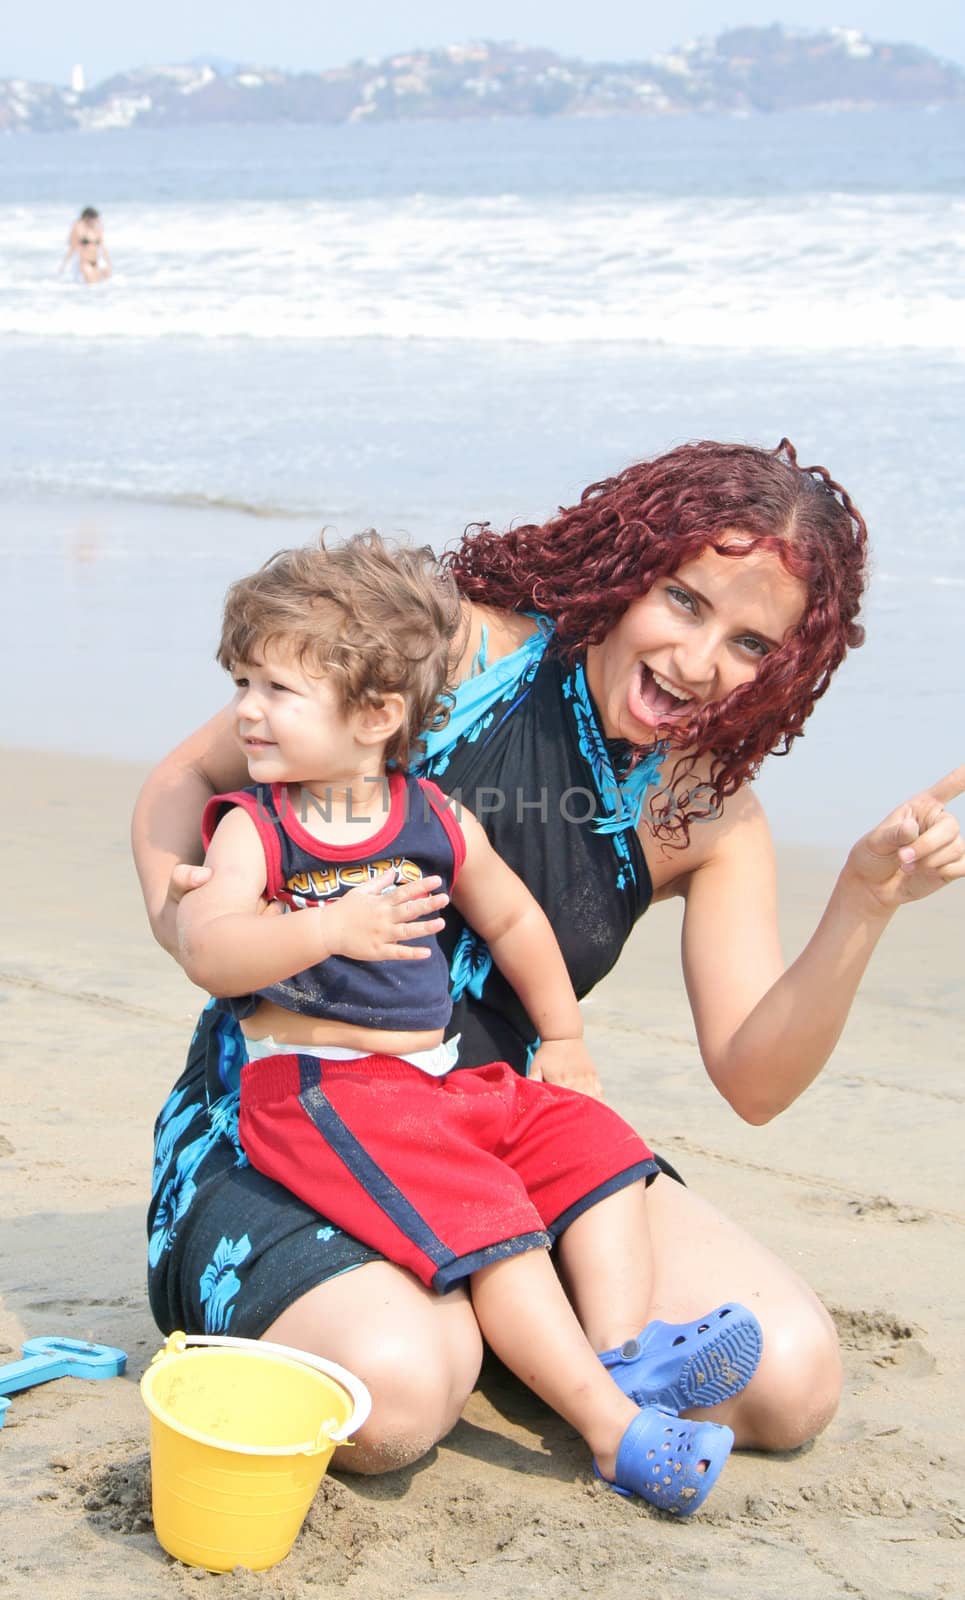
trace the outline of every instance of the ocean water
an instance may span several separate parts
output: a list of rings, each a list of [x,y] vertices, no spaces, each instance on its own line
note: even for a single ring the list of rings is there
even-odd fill
[[[775,118],[680,118],[492,122],[322,129],[213,129],[8,138],[0,143],[0,334],[48,339],[321,341],[368,338],[596,345],[640,341],[678,348],[742,350],[965,350],[961,256],[965,238],[965,110],[790,116]],[[72,208],[86,201],[105,209],[118,275],[107,291],[80,296],[50,272]]]
[[[0,706],[0,742],[151,758],[211,712],[225,691],[211,658],[221,592],[234,575],[323,525],[343,534],[368,525],[444,546],[470,521],[536,520],[626,462],[700,435],[775,444],[783,434],[847,485],[871,524],[876,564],[867,608],[868,644],[848,661],[789,761],[771,761],[760,782],[780,836],[843,843],[913,790],[965,757],[962,685],[965,564],[962,499],[965,380],[965,111],[939,110],[745,118],[603,119],[334,128],[208,129],[0,139],[0,307],[3,630],[18,665],[18,693]],[[105,286],[83,287],[56,272],[72,216],[86,203],[101,208],[117,275]]]

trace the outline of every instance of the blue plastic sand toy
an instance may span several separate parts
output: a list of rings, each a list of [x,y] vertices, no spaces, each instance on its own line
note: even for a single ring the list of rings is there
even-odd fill
[[[93,1379],[109,1378],[121,1375],[125,1371],[127,1357],[125,1352],[117,1348],[65,1338],[41,1337],[26,1341],[22,1347],[23,1359],[0,1367],[0,1428],[10,1401],[4,1397],[30,1387],[65,1376]]]

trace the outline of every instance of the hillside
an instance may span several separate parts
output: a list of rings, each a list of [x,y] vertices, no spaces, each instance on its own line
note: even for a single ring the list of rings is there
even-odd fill
[[[809,108],[965,103],[965,70],[910,44],[871,42],[853,28],[807,33],[778,25],[732,29],[713,40],[700,40],[647,62],[605,63],[566,59],[549,50],[489,42],[399,53],[380,61],[356,61],[335,70],[298,73],[215,61],[141,68],[120,74],[83,91],[19,80],[0,80],[0,131],[52,131],[226,123],[329,123],[530,115],[675,114],[690,112],[772,112]]]

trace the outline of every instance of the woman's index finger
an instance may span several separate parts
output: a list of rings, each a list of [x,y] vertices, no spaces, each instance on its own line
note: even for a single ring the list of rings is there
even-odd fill
[[[965,765],[960,765],[951,771],[933,785],[927,792],[943,804],[965,793]]]

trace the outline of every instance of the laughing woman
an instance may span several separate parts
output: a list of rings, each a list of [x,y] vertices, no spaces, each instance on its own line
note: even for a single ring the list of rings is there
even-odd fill
[[[465,641],[452,681],[456,705],[446,729],[428,737],[424,770],[478,813],[495,845],[544,907],[556,929],[577,994],[586,994],[614,966],[635,923],[654,901],[684,899],[683,968],[703,1061],[711,1081],[742,1118],[759,1125],[786,1110],[830,1058],[872,951],[898,908],[965,876],[965,844],[945,803],[965,788],[965,766],[900,806],[851,849],[814,935],[787,971],[779,948],[774,854],[766,820],[751,785],[764,757],[791,745],[848,650],[862,642],[858,614],[866,573],[866,526],[847,495],[822,468],[801,468],[786,440],[774,451],[706,442],[681,448],[594,485],[547,523],[500,534],[476,525],[449,558],[464,603]],[[417,1458],[454,1425],[477,1377],[482,1348],[469,1301],[458,1292],[439,1298],[248,1167],[237,1143],[237,1082],[244,1049],[231,1018],[209,1009],[203,1014],[183,1073],[159,1117],[150,1252],[151,1304],[160,1326],[276,1339],[344,1362],[373,1389],[374,1413],[345,1467],[376,1472]],[[814,1294],[786,1265],[667,1172],[649,1190],[657,1317],[683,1324],[720,1299],[752,1306],[764,1329],[764,1354],[752,1382],[706,1414],[733,1427],[738,1444],[784,1450],[819,1433],[837,1408],[841,1370],[833,1325]],[[134,820],[135,851],[154,933],[174,955],[176,901],[202,880],[200,818],[207,797],[243,785],[247,772],[230,707],[169,755],[145,784]],[[462,1064],[506,1059],[518,1070],[573,1083],[550,1042],[540,1044],[482,946],[451,915],[447,933]],[[595,1076],[573,1086],[598,1093]]]

